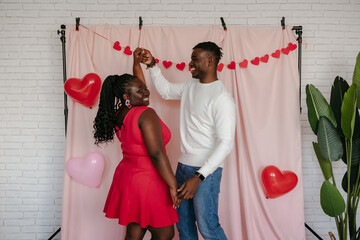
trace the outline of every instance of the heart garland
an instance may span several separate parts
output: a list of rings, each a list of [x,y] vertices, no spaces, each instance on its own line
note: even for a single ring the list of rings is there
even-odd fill
[[[272,53],[270,55],[274,58],[280,58],[281,54],[287,55],[292,51],[294,51],[297,47],[297,45],[290,42],[287,47],[276,50]],[[256,57],[249,61],[256,66],[260,64],[260,62],[265,63],[269,62],[269,54],[266,54],[261,57]],[[122,48],[119,41],[115,41],[113,45],[113,47],[116,51],[120,51],[123,49]],[[127,55],[131,56],[133,52],[130,47],[130,46],[126,46],[123,52]],[[248,61],[249,60],[245,59],[243,61],[239,63],[239,67],[242,68],[247,68],[248,66]],[[178,70],[183,71],[185,68],[186,64],[183,62],[180,63],[175,65]],[[235,61],[231,61],[231,63],[227,65],[228,69],[233,70],[235,70],[236,66],[236,65]],[[172,62],[163,60],[163,64],[166,69],[170,68],[172,66]],[[93,31],[82,25],[81,26],[88,30],[93,32],[97,35],[109,41],[111,41],[111,40]],[[220,63],[216,69],[220,72],[223,70],[224,64]],[[156,59],[156,62],[159,63],[159,59]],[[190,67],[189,70],[190,72]]]
[[[271,57],[277,59],[275,58],[280,58],[281,54],[287,55],[292,51],[296,50],[297,46],[297,45],[290,42],[287,47],[276,50],[272,53],[270,55],[266,54],[261,57],[256,57],[251,60],[250,61],[251,64],[257,66],[262,62],[263,63],[267,63]],[[244,69],[248,67],[249,60],[245,59],[243,61],[239,63],[239,67]],[[170,68],[173,64],[173,63],[174,62],[170,61],[163,60],[162,63],[165,68],[166,69]],[[186,65],[184,62],[180,62],[182,63],[175,64],[176,68],[181,71],[185,70]],[[230,64],[227,64],[227,68],[231,70],[235,70],[236,68],[236,62],[231,60]],[[124,54],[128,55],[132,55],[132,51],[130,47],[131,46],[126,46],[124,50]],[[120,45],[119,41],[116,41],[113,46],[115,50],[119,51],[123,48]],[[217,67],[217,71],[221,72],[224,68],[224,64],[223,63],[219,63]],[[161,61],[158,59],[155,60],[158,64]],[[190,66],[189,67],[189,71],[191,71]]]

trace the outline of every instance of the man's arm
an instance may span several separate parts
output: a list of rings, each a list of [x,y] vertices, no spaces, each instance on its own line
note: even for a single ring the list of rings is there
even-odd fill
[[[223,162],[232,149],[234,144],[234,140],[236,120],[236,106],[232,97],[228,94],[219,97],[214,106],[215,110],[214,113],[214,119],[216,131],[216,146],[213,150],[209,155],[209,159],[205,163],[198,171],[201,175],[202,174],[205,178],[216,170]],[[183,184],[178,190],[180,198],[189,199],[193,198],[201,181],[198,176],[194,175]]]
[[[231,95],[227,93],[219,97],[216,102],[214,106],[215,109],[214,114],[214,119],[216,131],[216,145],[205,164],[197,171],[206,177],[212,173],[220,166],[231,151],[234,145],[234,141],[236,122],[236,106],[233,99]]]
[[[170,100],[180,99],[184,88],[184,83],[170,83],[162,74],[160,69],[156,66],[150,68],[150,74],[152,82],[156,89],[163,99]]]
[[[142,63],[147,65],[149,70],[150,70],[150,74],[152,82],[158,92],[161,96],[163,98],[167,100],[172,99],[180,99],[181,97],[184,86],[184,83],[170,83],[162,74],[160,69],[157,65],[155,59],[150,51],[146,49],[144,49],[145,54],[144,54],[143,58]]]

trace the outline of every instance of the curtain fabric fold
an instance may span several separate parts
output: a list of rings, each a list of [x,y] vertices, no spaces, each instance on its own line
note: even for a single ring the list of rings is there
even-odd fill
[[[229,26],[226,32],[221,26],[177,27],[147,27],[139,31],[138,27],[104,25],[93,25],[87,29],[81,27],[77,32],[73,26],[68,26],[66,32],[67,70],[69,78],[81,78],[91,72],[97,73],[103,82],[108,75],[117,74],[132,73],[133,56],[124,53],[127,46],[132,50],[139,46],[149,49],[156,58],[164,76],[171,82],[181,82],[191,77],[188,66],[193,46],[200,42],[211,40],[223,48],[224,57],[220,62],[225,65],[218,72],[218,76],[233,96],[237,107],[237,123],[234,149],[225,161],[220,196],[219,211],[220,221],[229,239],[305,239],[301,152],[301,131],[298,96],[299,81],[297,66],[297,51],[291,51],[287,54],[280,52],[279,57],[272,57],[272,53],[287,47],[289,42],[296,43],[296,38],[290,28],[272,27],[259,27]],[[65,170],[64,179],[61,239],[66,240],[75,240],[121,239],[125,233],[125,228],[119,225],[116,219],[106,219],[102,211],[114,171],[122,156],[119,141],[115,138],[112,143],[96,146],[93,137],[93,123],[98,107],[87,108],[76,102],[69,100],[69,117],[66,144],[65,163],[72,158],[82,158],[94,151],[102,154],[105,160],[105,168],[100,188],[90,188],[72,179]],[[172,167],[175,172],[180,149],[179,118],[179,101],[168,101],[162,100],[152,85],[149,74],[144,68],[145,77],[150,91],[150,104],[172,131],[172,139],[166,147]],[[288,170],[294,172],[298,178],[297,186],[290,192],[274,199],[266,199],[262,188],[261,173],[267,165],[274,165],[282,171]],[[112,47],[117,40],[121,48],[120,52]],[[173,62],[169,68],[165,68],[163,61]],[[175,66],[183,62],[186,64],[184,70]],[[256,66],[252,62],[257,57],[262,58]],[[247,68],[238,65],[246,59]],[[235,61],[235,70],[230,64]],[[151,239],[148,233],[144,239]]]

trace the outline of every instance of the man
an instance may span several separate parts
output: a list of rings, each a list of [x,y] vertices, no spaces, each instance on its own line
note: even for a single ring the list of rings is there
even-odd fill
[[[178,210],[179,216],[179,223],[177,223],[180,239],[187,240],[198,239],[196,222],[203,239],[227,239],[225,234],[219,222],[218,213],[218,202],[223,163],[226,156],[230,153],[234,143],[234,137],[236,117],[236,107],[233,99],[217,76],[217,66],[222,56],[221,48],[212,42],[201,42],[194,47],[189,65],[191,69],[192,78],[182,83],[170,83],[164,78],[153,57],[149,51],[145,49],[148,59],[144,58],[143,63],[147,64],[150,71],[152,81],[159,94],[165,99],[181,99],[180,116],[181,154],[177,168],[176,177],[179,187],[178,194],[183,200]]]

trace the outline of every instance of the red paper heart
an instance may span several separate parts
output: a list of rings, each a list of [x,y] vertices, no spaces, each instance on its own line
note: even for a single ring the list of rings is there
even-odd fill
[[[93,73],[89,73],[81,79],[75,78],[71,78],[66,81],[64,85],[65,92],[73,99],[87,107],[91,107],[92,106],[97,102],[101,88],[101,80],[99,76],[97,74]]]
[[[170,61],[165,61],[164,59],[163,64],[166,69],[170,67],[172,64],[172,62]]]
[[[251,63],[254,65],[259,65],[259,61],[260,61],[259,57],[254,58],[256,59],[251,60]]]
[[[156,63],[159,63],[159,59],[155,59]]]
[[[280,56],[280,50],[276,50],[275,52],[270,55],[274,58],[279,58]]]
[[[297,47],[297,45],[292,43],[290,43],[289,42],[288,47],[290,50],[291,51],[295,50]]]
[[[290,171],[285,171],[281,172],[276,166],[270,165],[265,168],[262,172],[261,178],[262,178],[263,187],[266,197],[271,198],[275,198],[280,196],[290,191],[295,188],[296,184],[297,186],[298,179],[296,174]]]
[[[288,55],[288,54],[290,51],[289,47],[285,48],[282,48],[281,51],[283,53],[286,55]]]
[[[266,55],[265,55],[259,59],[261,60],[259,61],[266,63],[268,62],[269,56],[267,53]]]
[[[185,67],[185,63],[183,62],[179,64],[176,64],[176,68],[182,71],[183,71]]]
[[[228,68],[233,70],[234,68],[235,70],[236,65],[234,61],[231,62],[231,63],[227,65]]]
[[[248,60],[246,59],[244,60],[243,61],[239,63],[240,68],[247,68],[248,64]]]
[[[222,63],[218,64],[217,69],[217,71],[221,72],[223,69],[224,65],[225,64]]]
[[[113,46],[114,49],[120,51],[121,49],[121,47],[119,41],[116,41]]]
[[[130,50],[130,46],[127,46],[124,51],[125,54],[128,55],[132,55],[132,51]]]

